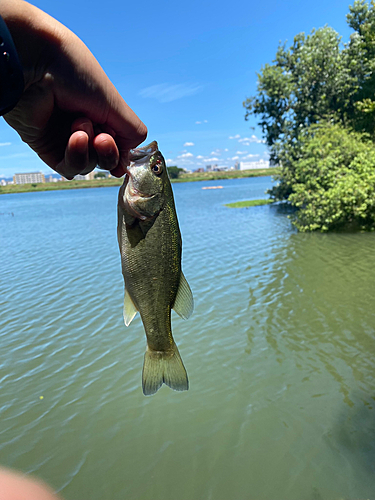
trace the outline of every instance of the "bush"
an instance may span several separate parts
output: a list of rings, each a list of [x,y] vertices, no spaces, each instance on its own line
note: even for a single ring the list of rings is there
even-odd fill
[[[338,125],[324,123],[312,126],[301,136],[299,144],[284,148],[283,155],[283,169],[280,186],[270,194],[277,199],[281,199],[282,194],[289,190],[288,197],[289,202],[298,209],[294,217],[294,224],[300,231],[356,229],[375,230],[375,150],[374,145],[365,134],[350,131]],[[282,190],[277,194],[277,189]]]
[[[178,178],[181,172],[183,172],[183,169],[176,166],[169,166],[171,167],[167,167],[168,172],[169,176],[170,179],[174,179]]]

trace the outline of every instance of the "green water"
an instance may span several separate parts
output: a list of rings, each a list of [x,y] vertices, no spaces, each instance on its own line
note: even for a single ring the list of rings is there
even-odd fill
[[[178,394],[165,387],[148,399],[142,395],[141,376],[146,339],[138,316],[127,329],[122,322],[123,285],[116,239],[116,188],[2,195],[0,204],[0,463],[37,475],[52,485],[65,499],[116,500],[276,500],[375,499],[375,308],[375,234],[297,234],[291,227],[287,215],[272,205],[232,210],[223,204],[262,197],[271,183],[269,178],[218,181],[223,189],[201,190],[212,182],[173,185],[183,240],[183,269],[195,296],[195,312],[187,322],[173,314],[173,332],[189,375],[190,391]]]

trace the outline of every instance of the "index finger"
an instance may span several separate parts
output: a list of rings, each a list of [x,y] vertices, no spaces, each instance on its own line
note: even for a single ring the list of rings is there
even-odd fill
[[[129,164],[129,150],[135,148],[145,140],[147,136],[147,127],[126,103],[119,94],[115,91],[118,97],[117,100],[116,105],[110,109],[107,118],[106,125],[110,127],[114,132],[114,138],[118,148],[120,156],[118,166],[125,170],[127,165]]]

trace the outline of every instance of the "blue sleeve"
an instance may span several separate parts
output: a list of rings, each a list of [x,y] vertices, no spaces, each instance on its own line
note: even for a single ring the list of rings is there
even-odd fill
[[[23,71],[13,40],[5,23],[0,15],[0,116],[5,114],[10,111],[16,105],[22,94],[24,89],[24,84]]]

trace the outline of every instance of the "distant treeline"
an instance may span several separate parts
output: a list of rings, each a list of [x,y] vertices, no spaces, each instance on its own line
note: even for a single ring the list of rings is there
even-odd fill
[[[0,186],[0,195],[5,194],[25,192],[44,191],[70,189],[77,189],[101,187],[114,187],[122,185],[123,179],[99,177],[93,180],[76,180],[60,182],[53,182],[26,184],[9,184],[5,186]],[[219,180],[235,178],[255,177],[277,175],[278,168],[268,168],[270,169],[239,170],[210,172],[206,172],[180,173],[178,178],[171,178],[171,182],[187,182],[200,181]]]
[[[184,172],[184,169],[176,166],[169,166],[167,168],[170,180],[171,179],[176,179],[178,178],[180,174]]]
[[[271,160],[282,166],[277,177],[280,183],[269,192],[273,200],[286,200],[297,208],[294,223],[300,231],[355,229],[375,230],[375,3],[358,0],[348,9],[347,21],[353,32],[348,43],[343,44],[338,33],[328,26],[313,31],[308,35],[301,33],[296,36],[291,46],[280,45],[272,64],[265,64],[258,75],[257,94],[245,100],[246,116],[255,115],[258,119],[271,154]]]

